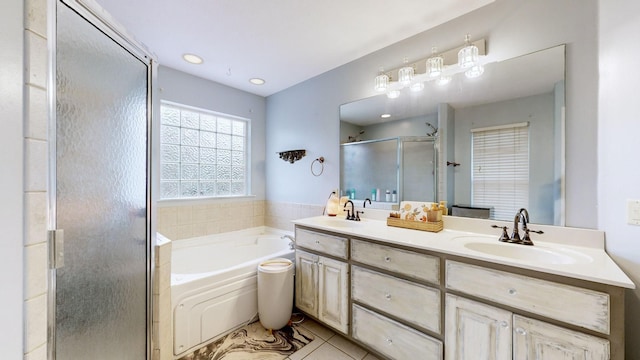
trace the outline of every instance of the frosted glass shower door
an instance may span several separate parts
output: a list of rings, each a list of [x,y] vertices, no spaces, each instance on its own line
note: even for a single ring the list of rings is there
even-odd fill
[[[53,270],[50,301],[54,306],[55,324],[50,352],[57,359],[148,359],[148,275],[150,271],[150,252],[147,216],[148,187],[147,176],[148,100],[149,66],[100,29],[105,25],[94,25],[64,4],[58,1],[56,32],[56,139],[55,154],[55,228],[64,230],[64,265]]]

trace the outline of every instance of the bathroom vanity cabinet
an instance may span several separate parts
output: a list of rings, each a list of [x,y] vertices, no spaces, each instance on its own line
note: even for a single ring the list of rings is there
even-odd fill
[[[446,261],[446,288],[487,300],[492,306],[447,293],[445,305],[446,319],[446,359],[467,359],[466,353],[477,353],[477,349],[482,349],[492,358],[509,358],[513,348],[513,359],[562,359],[567,358],[610,359],[610,342],[605,339],[519,315],[496,306],[514,308],[595,331],[605,336],[610,334],[611,318],[609,294],[584,288],[522,276],[455,261]]]
[[[384,358],[393,359],[435,359],[455,360],[484,358],[491,359],[543,360],[560,359],[624,360],[624,287],[617,286],[502,264],[416,246],[416,242],[409,239],[403,244],[395,237],[383,242],[381,233],[386,232],[395,236],[412,236],[411,230],[379,228],[369,238],[364,231],[319,228],[297,223],[296,228],[296,304],[298,308]]]
[[[307,251],[296,249],[296,284],[295,301],[296,307],[342,333],[347,334],[348,330],[348,272],[347,253],[348,239],[344,237],[329,235],[296,228],[296,242],[299,247],[304,247]]]

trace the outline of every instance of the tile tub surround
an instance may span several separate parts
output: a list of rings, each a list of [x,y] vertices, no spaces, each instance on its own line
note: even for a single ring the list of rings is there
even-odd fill
[[[157,231],[172,240],[178,240],[201,236],[240,230],[260,226],[266,226],[289,231],[293,231],[293,220],[321,215],[325,205],[315,205],[266,201],[262,200],[244,199],[204,200],[198,200],[168,201],[160,202],[158,206],[158,226]]]
[[[158,204],[158,226],[157,231],[172,240],[177,240],[232,231],[261,226],[265,224],[265,200],[244,199],[213,199],[207,200],[201,199],[175,201],[171,200],[163,201]]]
[[[155,257],[155,271],[153,277],[153,320],[152,339],[153,351],[152,360],[173,360],[173,337],[171,323],[171,257],[172,243],[169,239],[160,234],[156,234]]]

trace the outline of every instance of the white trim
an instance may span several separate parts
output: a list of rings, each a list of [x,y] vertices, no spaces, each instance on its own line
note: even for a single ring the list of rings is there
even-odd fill
[[[486,131],[499,130],[504,129],[508,129],[522,127],[527,127],[529,126],[529,122],[520,122],[522,123],[518,123],[510,124],[493,126],[480,128],[476,128],[469,130],[473,133],[475,132]]]

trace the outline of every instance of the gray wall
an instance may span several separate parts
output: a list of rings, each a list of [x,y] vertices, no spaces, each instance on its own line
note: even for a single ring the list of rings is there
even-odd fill
[[[23,12],[24,4],[22,0],[8,0],[3,2],[0,18],[0,43],[4,45],[0,55],[0,112],[2,116],[0,138],[2,149],[0,153],[0,161],[3,170],[0,176],[0,198],[2,202],[0,209],[0,224],[3,234],[0,240],[0,252],[2,256],[0,263],[0,316],[2,320],[3,334],[0,338],[0,347],[4,358],[18,359],[23,357],[23,227],[23,196],[24,192],[23,179],[23,107],[24,103],[23,88],[25,81],[23,77],[24,70],[23,63],[24,57],[23,42],[25,29]]]
[[[639,287],[640,285],[640,227],[626,224],[626,199],[640,199],[640,170],[638,164],[640,124],[637,108],[637,97],[640,92],[640,71],[637,65],[637,60],[640,55],[640,48],[629,44],[631,34],[640,34],[640,3],[636,0],[600,0],[599,25],[599,51],[600,67],[599,71],[600,93],[598,104],[598,206],[598,228],[606,232],[606,250]],[[633,291],[627,291],[626,302],[626,359],[640,359],[640,288]],[[585,163],[597,160],[589,156],[575,161]]]
[[[251,185],[252,189],[251,194],[256,196],[256,200],[265,199],[265,132],[266,102],[265,98],[194,76],[174,69],[160,66],[158,75],[159,93],[160,99],[250,119],[251,123]]]
[[[530,190],[528,208],[532,223],[553,224],[554,219],[553,215],[554,205],[553,193],[554,179],[554,93],[546,93],[522,98],[475,106],[465,108],[455,109],[455,161],[462,164],[455,168],[455,197],[454,204],[471,204],[471,129],[523,122],[529,122],[530,142],[529,146],[530,152]]]
[[[597,175],[596,157],[597,153],[597,78],[591,75],[597,72],[597,1],[544,0],[532,1],[499,0],[474,12],[371,54],[273,95],[267,97],[267,200],[323,205],[329,192],[339,184],[339,105],[374,95],[373,80],[379,67],[394,68],[400,65],[403,57],[411,59],[426,58],[432,45],[444,49],[453,48],[461,44],[465,33],[471,33],[473,38],[486,37],[489,54],[497,59],[505,59],[565,43],[567,47],[566,62],[567,117],[566,122],[568,137],[566,141],[567,163],[566,167],[567,195],[566,222],[568,226],[594,228],[597,223],[596,181]],[[308,150],[308,157],[292,165],[281,161],[274,154],[277,150],[303,148]],[[319,177],[313,177],[309,171],[310,161],[319,156],[325,156],[325,173]]]

